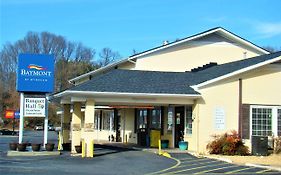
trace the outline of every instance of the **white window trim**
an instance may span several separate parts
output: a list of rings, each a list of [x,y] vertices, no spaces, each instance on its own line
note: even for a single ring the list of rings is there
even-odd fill
[[[273,136],[277,136],[278,134],[278,124],[277,119],[278,109],[281,109],[281,106],[263,105],[250,105],[250,138],[249,136],[250,140],[252,136],[252,109],[255,108],[268,108],[272,109],[272,130]]]

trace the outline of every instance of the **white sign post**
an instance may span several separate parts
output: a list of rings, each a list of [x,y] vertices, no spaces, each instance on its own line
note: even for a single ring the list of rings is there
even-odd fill
[[[48,141],[47,137],[48,139],[48,102],[49,101],[45,100],[45,112],[44,127],[44,149],[46,144],[47,144],[47,139]],[[46,100],[46,97],[45,98]]]
[[[24,94],[22,91],[20,94],[20,117],[19,132],[19,143],[21,144],[23,140],[23,136],[24,120],[24,114],[23,116],[24,110]]]

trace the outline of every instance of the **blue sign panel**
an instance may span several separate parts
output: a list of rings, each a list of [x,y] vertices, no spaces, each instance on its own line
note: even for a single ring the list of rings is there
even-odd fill
[[[52,55],[34,54],[20,54],[18,58],[18,62],[17,83],[17,91],[22,92],[42,92],[44,93],[53,92],[54,88],[54,56]]]
[[[20,111],[15,111],[14,116],[15,119],[20,119]]]

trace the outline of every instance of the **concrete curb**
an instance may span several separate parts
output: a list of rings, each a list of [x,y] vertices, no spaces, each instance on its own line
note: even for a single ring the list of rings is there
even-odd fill
[[[275,167],[267,165],[262,165],[249,163],[245,163],[246,166],[248,166],[260,168],[268,169],[272,170],[281,171],[281,167]]]
[[[213,159],[226,162],[229,163],[233,163],[233,161],[229,159],[225,158],[216,157],[208,156],[202,156],[206,158]]]
[[[59,151],[44,151],[34,152],[30,151],[32,152],[27,151],[23,152],[15,151],[8,151],[7,154],[7,156],[12,156],[10,157],[15,156],[57,156],[61,154]]]

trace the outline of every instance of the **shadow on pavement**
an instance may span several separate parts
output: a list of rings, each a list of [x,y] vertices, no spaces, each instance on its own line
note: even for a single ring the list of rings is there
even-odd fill
[[[112,154],[123,152],[131,151],[135,151],[135,149],[129,148],[119,147],[107,145],[98,144],[94,144],[94,157],[102,156]]]

